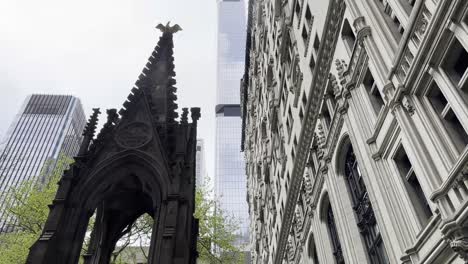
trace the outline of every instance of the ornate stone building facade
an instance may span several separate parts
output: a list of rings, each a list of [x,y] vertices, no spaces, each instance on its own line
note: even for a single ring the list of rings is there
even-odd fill
[[[468,263],[468,72],[468,1],[460,0],[251,0],[247,44],[246,69],[242,85],[243,147],[245,152],[253,263]]]

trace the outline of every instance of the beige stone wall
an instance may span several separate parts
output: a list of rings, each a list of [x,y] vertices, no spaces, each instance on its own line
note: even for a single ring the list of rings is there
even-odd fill
[[[394,0],[372,1],[264,0],[253,1],[252,36],[248,74],[247,100],[243,102],[245,107],[245,154],[247,165],[253,263],[314,263],[314,251],[320,263],[334,263],[335,259],[325,210],[332,207],[343,256],[346,263],[372,263],[358,225],[359,217],[353,207],[353,202],[344,167],[345,152],[352,145],[389,263],[461,263],[468,247],[466,223],[468,192],[468,80],[468,52],[468,2],[459,0]]]

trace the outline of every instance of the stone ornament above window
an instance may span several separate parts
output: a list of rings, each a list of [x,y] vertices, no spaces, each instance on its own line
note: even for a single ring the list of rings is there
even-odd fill
[[[134,122],[125,126],[118,131],[115,137],[116,141],[121,147],[128,148],[138,148],[142,147],[151,141],[152,137],[151,129],[149,125],[145,123],[141,122]]]

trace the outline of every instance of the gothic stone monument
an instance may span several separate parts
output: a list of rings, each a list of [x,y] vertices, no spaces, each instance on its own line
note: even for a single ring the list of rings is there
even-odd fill
[[[87,253],[84,257],[86,264],[108,264],[116,243],[138,217],[146,213],[154,217],[148,264],[190,264],[196,261],[196,243],[198,232],[198,221],[194,218],[196,133],[197,121],[200,116],[200,108],[191,108],[192,123],[188,122],[188,109],[184,108],[179,122],[175,120],[178,116],[177,112],[173,48],[173,34],[181,29],[178,25],[172,26],[157,26],[163,33],[157,45],[131,93],[123,105],[123,109],[118,112],[114,109],[107,110],[107,121],[98,135],[94,138],[99,111],[95,108],[84,132],[84,139],[75,161],[62,177],[46,223],[41,236],[31,248],[27,263],[36,264],[77,264],[90,217],[96,212],[96,218]]]

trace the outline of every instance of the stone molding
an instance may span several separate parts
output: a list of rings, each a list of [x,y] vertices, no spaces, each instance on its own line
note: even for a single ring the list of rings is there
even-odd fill
[[[301,184],[308,152],[312,139],[315,126],[317,119],[318,110],[321,99],[324,92],[324,84],[328,75],[336,45],[345,10],[345,4],[344,0],[334,0],[330,2],[322,38],[322,43],[319,50],[317,65],[314,71],[312,86],[310,90],[308,108],[305,114],[303,127],[296,152],[295,164],[294,164],[290,187],[287,197],[286,208],[282,221],[282,225],[278,241],[277,251],[274,260],[274,264],[281,264],[283,259],[295,209],[295,205]]]

